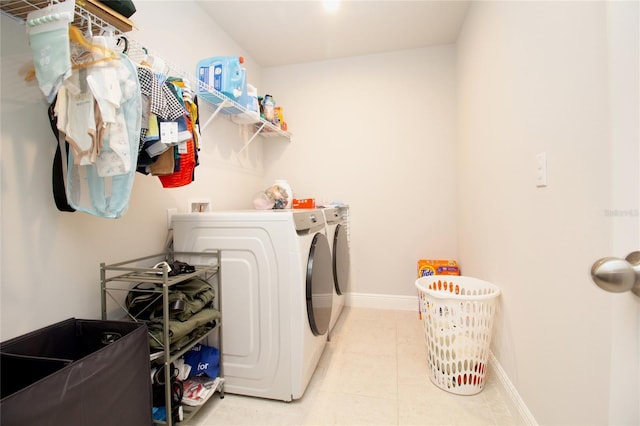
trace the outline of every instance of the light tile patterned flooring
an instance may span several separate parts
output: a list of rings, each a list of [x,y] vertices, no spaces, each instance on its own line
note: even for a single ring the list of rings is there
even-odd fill
[[[239,425],[512,425],[517,423],[500,391],[498,380],[488,369],[485,388],[478,394],[470,396],[455,395],[440,389],[429,381],[426,360],[426,348],[421,325],[416,312],[355,308],[345,307],[332,332],[331,340],[327,345],[314,375],[302,399],[289,403],[229,394],[220,400],[216,394],[190,423],[195,426]]]

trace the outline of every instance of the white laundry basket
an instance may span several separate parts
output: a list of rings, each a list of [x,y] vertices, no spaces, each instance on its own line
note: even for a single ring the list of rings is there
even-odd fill
[[[420,308],[427,348],[427,355],[430,378],[435,385],[446,391],[457,394],[470,395],[480,392],[484,388],[495,307],[500,291],[498,287],[488,282],[466,276],[441,276],[428,276],[417,279],[415,284],[419,292]]]

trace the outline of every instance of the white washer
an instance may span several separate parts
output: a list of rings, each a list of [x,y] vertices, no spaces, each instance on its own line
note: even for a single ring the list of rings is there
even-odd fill
[[[323,213],[319,210],[286,210],[216,212],[173,215],[174,250],[195,252],[221,250],[221,270],[220,268],[222,328],[221,360],[225,382],[225,392],[288,401],[301,398],[315,370],[326,343],[332,307],[332,288],[331,255],[327,239]],[[206,257],[191,256],[190,260],[194,263],[205,261]]]
[[[345,302],[345,295],[349,286],[350,272],[350,254],[347,227],[344,217],[344,213],[348,207],[328,207],[323,210],[326,223],[326,231],[332,257],[333,297],[332,308],[329,329],[329,336],[343,309]]]

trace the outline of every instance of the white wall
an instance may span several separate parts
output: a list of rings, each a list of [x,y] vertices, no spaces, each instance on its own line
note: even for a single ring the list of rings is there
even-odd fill
[[[99,263],[118,261],[160,251],[166,238],[166,209],[175,207],[185,212],[190,198],[210,197],[214,210],[250,208],[253,195],[281,177],[289,179],[296,195],[348,202],[351,206],[351,222],[353,291],[365,294],[401,295],[407,301],[415,297],[416,259],[423,257],[456,257],[455,199],[455,47],[447,46],[267,70],[269,86],[263,84],[262,70],[192,2],[139,1],[135,18],[138,29],[129,35],[152,53],[167,59],[175,68],[190,74],[200,59],[212,56],[242,54],[247,58],[248,80],[257,86],[262,94],[268,90],[282,106],[295,138],[291,144],[279,139],[256,139],[247,151],[239,153],[244,143],[243,129],[219,117],[205,130],[196,181],[185,188],[163,189],[156,177],[136,175],[129,208],[123,218],[111,221],[81,213],[58,213],[51,197],[50,173],[55,144],[47,119],[45,103],[35,83],[25,83],[17,71],[31,60],[24,27],[2,15],[2,212],[2,336],[3,340],[68,317],[99,318]],[[188,28],[176,27],[176,11],[189,18]],[[201,124],[214,110],[201,103]],[[192,28],[199,28],[195,38],[185,37]]]
[[[256,141],[246,153],[238,154],[243,141],[238,128],[220,118],[207,130],[194,185],[164,191],[155,177],[137,176],[129,211],[118,221],[57,212],[50,193],[50,170],[55,144],[46,117],[46,107],[36,86],[23,82],[17,71],[30,59],[24,28],[1,16],[1,161],[1,341],[70,316],[93,318],[99,317],[98,262],[116,261],[160,250],[165,239],[167,207],[185,208],[189,197],[211,197],[215,209],[248,208],[253,194],[281,176],[290,180],[296,196],[348,202],[352,208],[352,292],[412,297],[418,257],[457,257],[464,273],[495,282],[503,291],[500,316],[494,335],[494,352],[539,424],[624,424],[638,418],[626,400],[612,401],[620,371],[610,365],[618,359],[611,351],[612,316],[620,323],[638,304],[630,298],[623,308],[589,281],[588,270],[595,258],[616,254],[607,251],[612,224],[603,220],[603,211],[613,207],[609,195],[612,154],[606,144],[611,133],[608,84],[606,11],[603,2],[473,2],[457,47],[445,46],[261,70],[248,58],[250,80],[281,104],[294,136],[292,144],[277,140]],[[175,28],[177,2],[139,2],[135,19],[140,29],[133,37],[189,72],[202,57],[245,53],[191,2],[180,2],[180,12],[189,16],[191,28],[199,28],[197,41],[183,45],[185,31]],[[535,153],[548,152],[549,187],[535,189]]]
[[[283,105],[285,118],[290,124],[295,139],[289,146],[273,144],[266,147],[266,179],[287,178],[296,197],[314,197],[318,200],[341,201],[350,204],[351,228],[351,293],[415,296],[416,263],[419,258],[455,258],[457,254],[455,216],[456,184],[455,113],[456,103],[455,80],[455,46],[436,47],[263,69],[263,80],[269,84],[264,89]]]
[[[606,2],[473,2],[458,41],[458,65],[459,195],[458,212],[460,260],[466,273],[495,283],[502,288],[502,307],[494,341],[494,352],[536,420],[541,424],[632,424],[638,421],[637,375],[618,382],[610,380],[612,355],[613,311],[621,306],[615,297],[633,298],[629,295],[612,295],[597,288],[588,275],[592,263],[600,257],[627,254],[610,252],[612,223],[604,215],[611,208],[612,134],[616,129],[610,125],[609,30]],[[535,188],[536,153],[548,153],[548,188]],[[623,383],[627,389],[635,389],[635,399],[611,402],[610,395],[620,395],[615,386]],[[637,57],[637,25],[634,36],[615,48]],[[621,81],[637,94],[637,58],[635,71]],[[637,137],[637,115],[630,123]],[[633,318],[634,308],[628,303],[627,313]],[[637,6],[626,11],[637,15]],[[632,322],[628,330],[638,329]]]
[[[4,340],[69,317],[98,318],[100,314],[99,262],[114,262],[162,251],[167,234],[166,209],[174,207],[186,212],[189,198],[209,197],[217,209],[250,208],[252,195],[263,187],[262,145],[256,144],[242,154],[238,154],[244,142],[239,128],[223,118],[217,118],[203,134],[203,144],[195,182],[185,188],[163,189],[156,177],[137,174],[128,210],[122,218],[115,220],[94,217],[80,212],[63,213],[56,210],[51,193],[51,168],[56,142],[49,126],[44,98],[35,84],[24,82],[19,72],[31,59],[24,26],[2,15],[0,29],[2,47],[1,112],[2,197],[1,204],[1,324],[0,338]],[[143,43],[151,52],[160,54],[186,73],[194,72],[198,60],[209,56],[245,53],[208,18],[197,4],[182,2],[135,2],[138,10],[134,18],[139,28],[130,36]],[[260,71],[248,57],[247,66],[253,77],[259,81]],[[176,10],[189,17],[182,28],[177,26]],[[201,114],[204,120],[211,114],[211,108],[202,105]],[[197,26],[197,39],[185,37]]]

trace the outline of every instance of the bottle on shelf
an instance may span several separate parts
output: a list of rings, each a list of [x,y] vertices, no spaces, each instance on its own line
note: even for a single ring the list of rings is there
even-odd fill
[[[246,92],[246,71],[242,66],[244,59],[242,56],[222,56],[218,57],[213,57],[201,60],[197,65],[197,73],[199,81],[199,86],[198,95],[206,99],[212,98],[209,92],[210,87],[214,89],[233,100],[239,100]],[[210,99],[214,102],[218,99]]]
[[[263,107],[264,119],[269,122],[274,123],[275,117],[275,102],[272,96],[266,93],[263,100]]]

